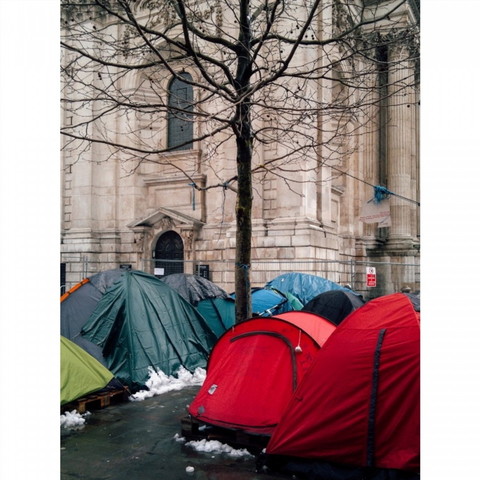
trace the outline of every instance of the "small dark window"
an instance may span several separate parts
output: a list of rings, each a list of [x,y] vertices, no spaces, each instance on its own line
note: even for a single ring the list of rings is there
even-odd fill
[[[193,112],[193,89],[191,85],[182,80],[191,81],[192,77],[187,73],[184,72],[180,74],[180,78],[175,78],[170,82],[168,103],[169,107],[168,116],[168,147],[177,150],[187,150],[193,148],[193,116],[191,112]]]

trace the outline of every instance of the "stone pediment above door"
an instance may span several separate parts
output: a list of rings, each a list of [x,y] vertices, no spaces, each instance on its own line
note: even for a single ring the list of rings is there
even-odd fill
[[[130,229],[135,229],[139,227],[157,228],[164,224],[164,227],[171,228],[174,226],[183,227],[189,227],[197,229],[203,226],[204,222],[183,213],[170,208],[160,207],[152,213],[138,220],[133,221],[127,225]]]
[[[173,209],[165,207],[160,207],[144,217],[132,222],[126,226],[134,232],[134,243],[139,254],[143,255],[150,250],[157,235],[166,231],[177,231],[180,235],[184,243],[185,249],[185,254],[187,259],[191,258],[196,232],[205,224],[202,221],[183,213]]]

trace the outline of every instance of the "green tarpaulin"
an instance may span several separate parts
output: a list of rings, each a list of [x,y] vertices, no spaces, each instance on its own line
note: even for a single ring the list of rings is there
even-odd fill
[[[227,292],[209,280],[200,276],[196,275],[181,273],[166,275],[161,280],[168,285],[198,310],[218,338],[229,328],[235,323],[235,301],[229,296]]]
[[[115,377],[112,373],[93,357],[80,347],[61,335],[61,405],[64,405],[92,392],[103,389]]]
[[[170,287],[156,277],[140,271],[126,271],[103,296],[89,319],[82,328],[82,335],[95,344],[101,346],[108,367],[121,382],[132,387],[145,385],[149,375],[149,366],[161,371],[168,375],[176,374],[181,365],[192,372],[198,367],[205,368],[210,351],[216,340],[216,336],[198,311]]]
[[[199,312],[205,319],[218,338],[228,329],[235,324],[235,301],[231,298],[211,298],[209,299],[201,300],[196,307]]]

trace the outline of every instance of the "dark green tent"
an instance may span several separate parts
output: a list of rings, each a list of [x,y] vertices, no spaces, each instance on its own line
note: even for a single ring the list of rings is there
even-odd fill
[[[210,298],[199,301],[196,308],[205,319],[218,338],[227,330],[235,324],[235,300],[232,298]]]
[[[197,275],[181,273],[166,275],[161,280],[171,287],[197,309],[204,318],[218,338],[229,328],[235,323],[235,301],[229,296],[227,292],[209,280]]]
[[[143,386],[148,379],[150,366],[168,375],[175,374],[181,366],[193,372],[197,367],[205,368],[210,351],[216,340],[216,336],[198,311],[165,283],[153,276],[141,271],[125,271],[121,277],[105,292],[81,332],[84,337],[97,345],[101,346],[108,367],[120,381],[131,387]]]
[[[79,346],[65,337],[61,336],[61,349],[60,353],[61,363],[61,386],[61,405],[69,403],[85,395],[105,388],[114,377],[113,374],[92,356]]]

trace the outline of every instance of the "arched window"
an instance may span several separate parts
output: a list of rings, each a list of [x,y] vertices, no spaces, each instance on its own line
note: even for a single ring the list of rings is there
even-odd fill
[[[155,260],[155,276],[161,277],[173,273],[183,273],[184,269],[184,247],[182,239],[175,231],[168,231],[160,236],[156,244],[154,256]]]
[[[192,77],[186,72],[179,73],[180,78],[176,77],[171,81],[168,92],[168,104],[169,108],[168,115],[168,147],[177,150],[187,150],[193,148],[193,116],[191,112],[193,112],[193,90],[192,86],[181,79],[182,78],[188,81],[192,81]]]

